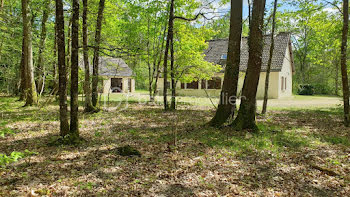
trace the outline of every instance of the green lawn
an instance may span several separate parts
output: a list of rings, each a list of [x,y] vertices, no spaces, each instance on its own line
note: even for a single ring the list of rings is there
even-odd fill
[[[290,108],[288,109],[295,108],[297,109],[302,108],[322,108],[326,107],[328,108],[339,107],[341,104],[341,97],[319,95],[313,96],[305,96],[295,95],[291,98],[273,99],[269,100],[270,109],[276,110],[281,109]],[[104,95],[101,97],[103,101],[106,101],[105,105],[109,99],[110,102],[122,102],[141,103],[145,103],[149,101],[149,96],[147,91],[136,91],[135,93],[125,94],[116,94]],[[215,105],[219,102],[218,98],[199,97],[179,96],[177,98],[177,102],[184,105],[203,106],[201,107],[215,108],[213,102]],[[156,101],[160,106],[163,101],[163,96],[157,96]],[[258,100],[258,107],[261,108],[263,100]],[[170,96],[168,98],[170,101]]]
[[[193,105],[191,98],[180,98],[180,103],[176,112],[163,112],[161,104],[153,105],[146,103],[138,103],[138,100],[147,101],[147,95],[132,96],[129,103],[122,102],[120,108],[116,107],[119,101],[125,101],[125,95],[113,94],[110,99],[110,106],[107,111],[102,111],[96,114],[80,114],[80,134],[86,141],[78,146],[51,146],[59,131],[57,102],[49,102],[44,106],[23,108],[23,102],[18,102],[13,97],[0,97],[0,114],[1,118],[0,129],[0,162],[7,158],[8,163],[0,168],[0,196],[24,196],[32,191],[41,195],[66,196],[230,196],[347,196],[350,190],[350,162],[349,158],[350,146],[350,130],[342,125],[342,110],[334,102],[339,98],[325,97],[309,97],[312,101],[300,96],[284,102],[295,102],[300,105],[288,108],[282,106],[272,107],[266,117],[258,116],[257,121],[261,132],[254,134],[233,131],[229,128],[217,129],[205,126],[214,113],[213,108],[206,98],[201,98],[202,106]],[[116,149],[125,145],[130,145],[141,151],[142,157],[125,157],[118,155]],[[305,107],[305,103],[312,103],[316,101],[325,105]]]

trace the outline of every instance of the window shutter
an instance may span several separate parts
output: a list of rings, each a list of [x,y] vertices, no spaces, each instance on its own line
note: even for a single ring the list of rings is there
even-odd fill
[[[285,77],[285,91],[287,88],[287,77]]]

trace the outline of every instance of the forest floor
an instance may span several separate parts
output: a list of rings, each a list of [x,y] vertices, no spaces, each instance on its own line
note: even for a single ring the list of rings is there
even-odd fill
[[[137,102],[121,103],[110,101],[108,110],[93,114],[80,114],[80,134],[86,140],[78,146],[52,146],[50,142],[56,141],[59,132],[58,111],[57,103],[48,103],[40,107],[22,107],[24,103],[18,102],[12,97],[0,97],[0,154],[0,162],[10,158],[9,164],[0,167],[0,196],[25,196],[30,193],[51,196],[346,196],[350,194],[350,130],[342,125],[342,111],[337,102],[330,105],[305,106],[285,108],[281,106],[272,107],[267,116],[257,118],[261,132],[254,134],[232,131],[229,127],[221,130],[205,126],[215,112],[212,108],[181,103],[176,112],[164,112],[161,105],[151,105]],[[117,147],[130,145],[141,151],[142,157],[123,157],[118,154]],[[295,98],[303,103],[312,102],[301,98]]]

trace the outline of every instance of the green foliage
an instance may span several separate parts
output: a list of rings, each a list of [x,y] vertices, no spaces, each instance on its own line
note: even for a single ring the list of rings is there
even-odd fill
[[[292,38],[294,53],[294,61],[296,69],[294,80],[294,92],[297,92],[298,84],[310,84],[314,86],[316,94],[337,94],[341,88],[341,82],[339,65],[340,59],[340,41],[342,24],[341,13],[335,8],[325,2],[313,0],[313,1],[299,0],[295,1],[280,1],[279,10],[277,14],[277,32],[288,31],[294,33]],[[164,53],[161,42],[166,38],[165,34],[169,8],[168,1],[154,0],[108,0],[106,3],[102,31],[101,56],[122,57],[134,71],[137,89],[146,89],[149,84],[149,65],[154,66],[154,62],[158,61]],[[204,61],[202,53],[206,48],[205,40],[223,38],[229,38],[229,12],[220,13],[210,21],[202,18],[192,22],[176,20],[174,29],[176,76],[177,81],[190,82],[199,78],[209,78],[219,67]],[[0,24],[0,92],[10,94],[18,94],[20,72],[22,32],[21,15],[21,1],[4,1],[4,7],[0,16],[0,20],[4,22]],[[54,25],[54,0],[49,7],[49,19],[47,23],[47,37],[44,53],[44,64],[46,75],[45,95],[51,92],[57,79],[57,70],[53,70],[56,60],[54,53],[55,34]],[[231,1],[225,0],[212,2],[208,0],[175,0],[175,15],[192,19],[203,8],[210,9],[216,6],[226,6]],[[35,73],[35,79],[38,79],[37,71],[38,67],[36,60],[38,55],[42,15],[45,4],[40,0],[31,0],[31,10],[34,17],[33,30],[33,45]],[[88,5],[89,11],[88,17],[89,45],[93,45],[97,11],[99,0],[91,0]],[[245,17],[243,25],[243,35],[247,36],[249,32],[248,19]],[[79,93],[83,93],[83,71],[79,71]],[[267,24],[265,33],[269,33],[268,22],[270,11],[267,11],[265,24]],[[71,16],[69,11],[64,14],[67,25]],[[65,7],[69,10],[70,6],[69,1],[64,1]],[[337,6],[341,1],[333,1]],[[68,36],[68,25],[65,30]],[[92,57],[92,49],[88,54]],[[159,68],[162,70],[162,61]]]
[[[33,152],[26,149],[24,152],[19,152],[15,151],[13,152],[9,155],[4,154],[0,153],[0,167],[3,167],[9,164],[16,162],[21,159],[24,158],[39,154],[37,152]]]
[[[4,129],[0,129],[0,139],[2,137],[3,138],[8,135],[11,135],[15,133],[12,129],[8,128],[2,128]]]
[[[203,50],[204,51],[207,49],[208,45],[206,42],[211,36],[213,32],[203,27],[201,28],[196,28],[186,23],[182,22],[175,23],[176,35],[175,33],[176,42],[174,43],[175,53],[175,77],[177,81],[190,82],[200,79],[209,79],[217,72],[221,71],[221,66],[210,63],[204,60]]]
[[[301,95],[314,95],[314,87],[311,85],[300,85],[298,90],[298,94]]]
[[[15,152],[13,152],[9,155],[4,154],[0,154],[0,166],[2,167],[6,166],[6,165],[11,163],[16,162],[20,159],[24,157],[25,157],[25,153],[19,152],[13,151]]]
[[[281,9],[277,14],[277,29],[279,32],[284,31],[288,31],[293,33],[292,39],[294,50],[294,62],[296,69],[295,77],[293,82],[296,84],[310,84],[315,87],[315,94],[339,94],[335,91],[341,88],[340,67],[340,48],[341,40],[342,16],[337,9],[327,4],[326,6],[323,2],[298,0],[299,1],[282,1],[284,10]],[[299,88],[298,86],[294,86],[294,88]]]

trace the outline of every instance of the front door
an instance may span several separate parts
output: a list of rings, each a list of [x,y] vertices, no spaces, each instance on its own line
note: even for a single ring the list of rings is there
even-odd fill
[[[118,93],[122,92],[123,85],[122,78],[111,78],[111,90],[112,92],[116,92]]]

